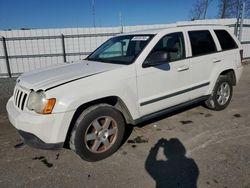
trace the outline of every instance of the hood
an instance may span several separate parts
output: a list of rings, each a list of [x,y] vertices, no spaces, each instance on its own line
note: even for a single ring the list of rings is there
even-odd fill
[[[125,65],[122,65],[106,63],[90,61],[83,60],[75,63],[59,65],[54,67],[28,73],[25,73],[18,78],[17,82],[22,86],[29,89],[38,90],[40,89],[45,90],[49,88],[52,88],[58,85],[80,79],[86,77],[93,76],[97,74],[115,69],[116,69]]]

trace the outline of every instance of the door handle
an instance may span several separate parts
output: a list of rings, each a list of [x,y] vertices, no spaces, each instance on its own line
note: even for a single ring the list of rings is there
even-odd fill
[[[213,63],[218,63],[222,61],[219,59],[215,59],[214,58]]]
[[[177,71],[180,72],[184,71],[189,70],[189,66],[185,65],[183,66],[181,66],[177,68]]]

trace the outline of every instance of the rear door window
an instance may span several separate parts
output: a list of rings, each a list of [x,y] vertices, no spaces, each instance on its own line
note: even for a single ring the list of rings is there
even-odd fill
[[[191,44],[192,51],[192,55],[195,56],[197,56],[209,54],[217,51],[215,44],[215,43],[211,34],[208,30],[202,30],[198,31],[190,31],[188,32]]]
[[[229,33],[225,30],[214,30],[215,33],[218,39],[221,46],[222,50],[228,50],[238,48],[238,47],[234,40]]]

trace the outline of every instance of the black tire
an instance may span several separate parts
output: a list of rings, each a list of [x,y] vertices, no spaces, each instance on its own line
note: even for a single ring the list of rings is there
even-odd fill
[[[99,104],[90,107],[83,111],[81,115],[78,118],[71,133],[70,141],[69,145],[71,150],[75,151],[75,153],[79,155],[83,160],[94,162],[95,161],[101,160],[108,157],[114,153],[120,146],[124,136],[125,128],[125,124],[124,119],[121,113],[113,107],[109,105],[105,104]],[[108,142],[110,143],[109,147],[106,147]],[[108,135],[112,133],[112,132],[116,132],[112,135]],[[104,128],[106,124],[109,127]],[[94,134],[94,138],[92,138]]]
[[[212,93],[208,100],[206,100],[204,106],[212,110],[219,111],[220,111],[226,108],[229,104],[231,100],[233,91],[233,85],[231,80],[228,76],[224,75],[220,75],[216,83]],[[221,87],[225,87],[227,85],[229,89],[229,94],[227,94],[226,96],[222,96],[225,98],[225,101],[219,100],[220,95],[219,95]],[[227,93],[225,92],[224,92],[225,94]]]

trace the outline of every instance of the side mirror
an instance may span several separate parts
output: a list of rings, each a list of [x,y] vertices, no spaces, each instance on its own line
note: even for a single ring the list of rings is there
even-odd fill
[[[162,64],[167,63],[168,57],[168,53],[165,51],[158,51],[154,52],[147,57],[143,64],[143,68],[151,66],[154,66]]]

